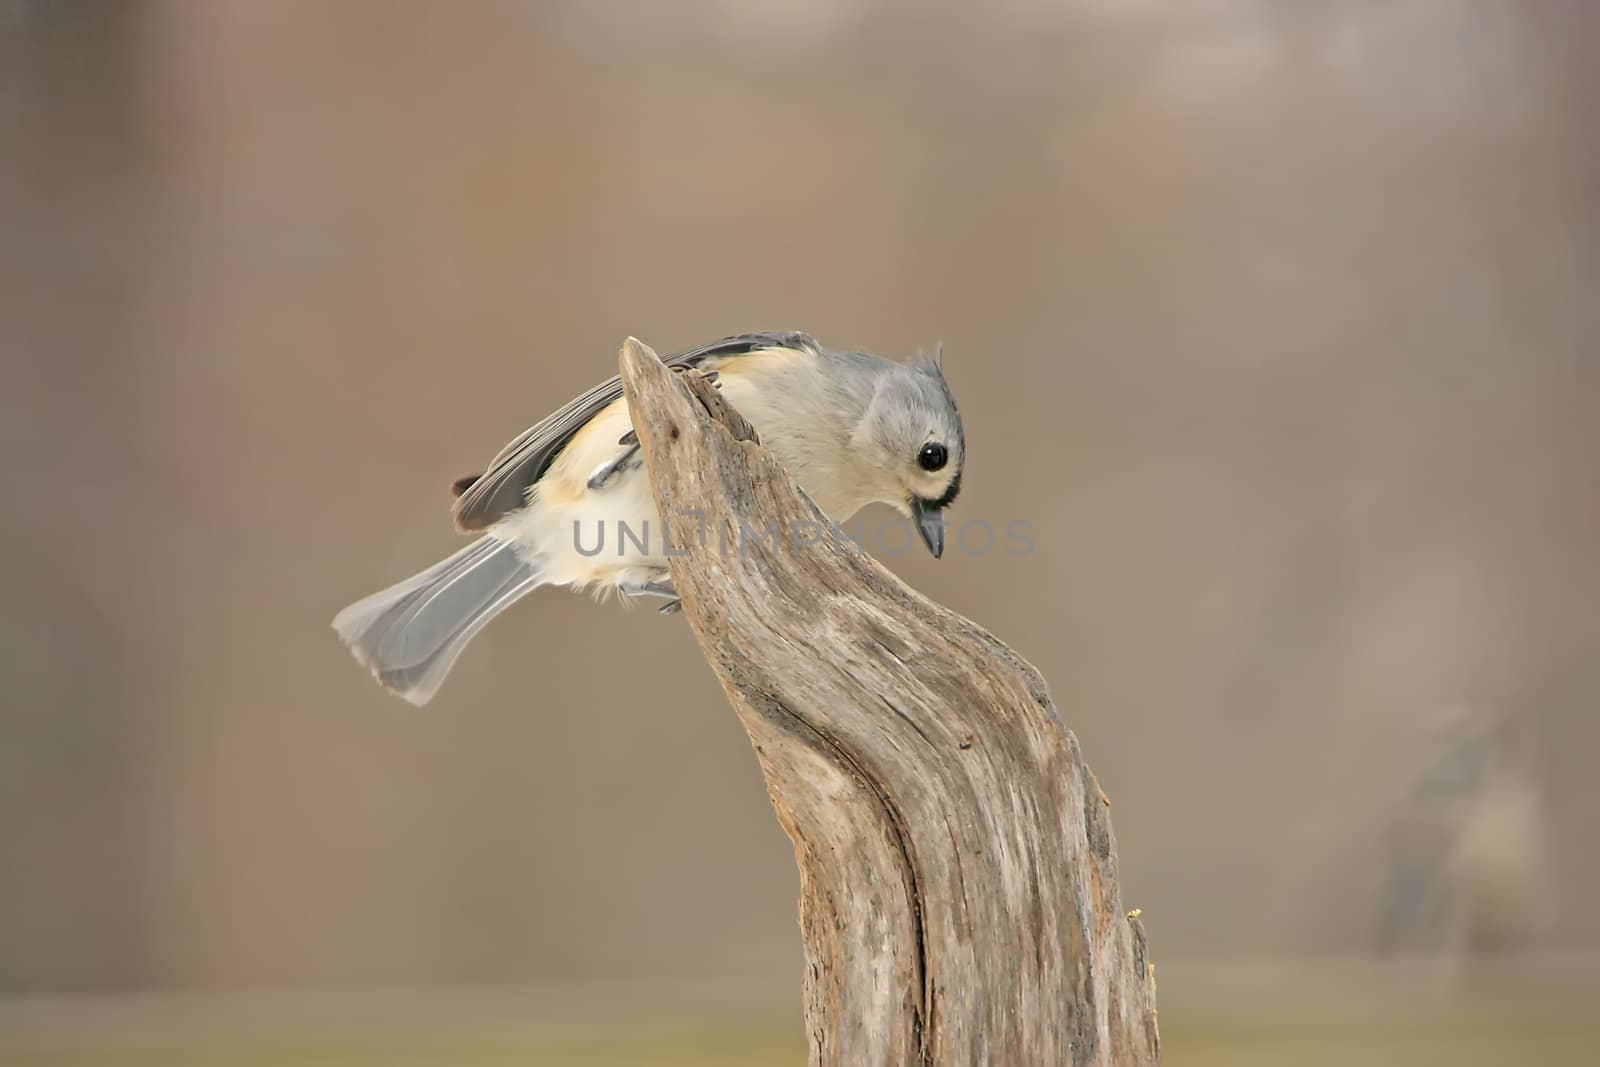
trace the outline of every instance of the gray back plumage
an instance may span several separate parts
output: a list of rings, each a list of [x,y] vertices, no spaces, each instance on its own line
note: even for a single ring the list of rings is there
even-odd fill
[[[528,492],[571,439],[591,419],[622,395],[621,378],[613,377],[575,399],[518,436],[497,454],[481,476],[472,481],[460,495],[454,508],[455,523],[460,530],[470,532],[486,529],[526,504]],[[668,357],[665,361],[669,366],[695,366],[714,357],[735,356],[777,346],[818,351],[817,342],[802,332],[763,332],[737,335]]]

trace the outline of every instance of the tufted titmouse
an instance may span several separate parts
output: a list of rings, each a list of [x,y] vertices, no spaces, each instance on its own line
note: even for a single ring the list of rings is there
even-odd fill
[[[446,561],[341,610],[332,624],[354,654],[387,687],[417,706],[430,701],[465,644],[496,615],[536,587],[547,585],[668,598],[675,605],[660,522],[618,377],[612,378],[558,410],[507,444],[482,474],[457,481],[454,515],[458,530],[485,534]],[[871,502],[885,502],[913,520],[933,556],[943,549],[943,511],[958,494],[965,451],[961,421],[937,357],[902,365],[866,353],[829,351],[801,332],[738,335],[670,357],[667,365],[706,372],[826,515],[841,522]],[[616,544],[594,552],[609,528]]]

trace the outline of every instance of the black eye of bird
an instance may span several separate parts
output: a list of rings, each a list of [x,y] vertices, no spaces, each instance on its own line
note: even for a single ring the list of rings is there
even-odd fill
[[[923,446],[917,455],[917,462],[924,470],[932,472],[942,469],[948,461],[948,453],[946,447],[939,443],[928,443]]]

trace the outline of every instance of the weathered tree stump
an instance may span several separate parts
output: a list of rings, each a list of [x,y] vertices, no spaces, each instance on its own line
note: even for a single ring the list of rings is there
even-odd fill
[[[847,1067],[992,1064],[1001,1067],[1157,1063],[1155,987],[1139,920],[1122,909],[1107,801],[1034,669],[992,635],[910,589],[833,528],[712,386],[695,373],[674,374],[643,344],[630,338],[620,353],[625,392],[666,529],[671,571],[686,619],[754,744],[778,818],[794,843],[801,879],[800,917],[807,960],[804,995],[811,1064]]]

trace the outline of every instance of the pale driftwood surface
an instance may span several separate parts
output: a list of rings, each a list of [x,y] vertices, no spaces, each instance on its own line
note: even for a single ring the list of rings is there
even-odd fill
[[[645,345],[630,338],[620,356],[625,392],[668,533],[672,576],[699,644],[754,743],[779,820],[793,841],[800,871],[806,1022],[814,1066],[1154,1064],[1158,1058],[1153,976],[1138,919],[1123,913],[1107,802],[1035,670],[989,633],[921,596],[834,532],[738,416],[698,374],[672,374]]]

